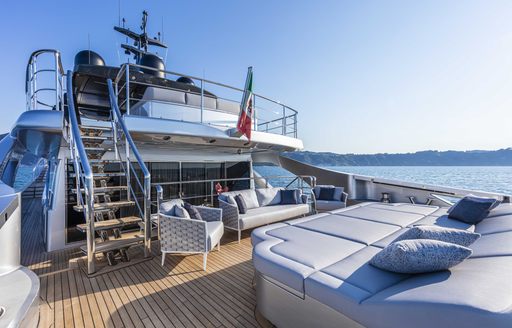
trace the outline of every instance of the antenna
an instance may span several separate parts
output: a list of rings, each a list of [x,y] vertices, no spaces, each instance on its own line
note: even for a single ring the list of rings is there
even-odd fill
[[[158,36],[153,38],[148,36],[147,30],[148,14],[144,9],[141,25],[140,24],[141,33],[137,33],[125,27],[125,20],[123,17],[123,26],[114,26],[114,30],[120,33],[125,35],[127,39],[126,43],[128,43],[128,39],[132,39],[134,43],[133,46],[128,44],[120,44],[127,54],[132,53],[136,62],[144,55],[148,54],[148,46],[155,46],[163,48],[168,48],[161,40],[162,36],[159,32]]]
[[[121,25],[121,0],[118,0],[118,25]]]
[[[164,42],[164,36],[163,38],[164,30],[164,18],[162,15],[161,22],[161,40],[159,41]]]
[[[88,33],[88,64],[91,64],[91,53],[90,49],[91,51],[90,42],[90,33]]]

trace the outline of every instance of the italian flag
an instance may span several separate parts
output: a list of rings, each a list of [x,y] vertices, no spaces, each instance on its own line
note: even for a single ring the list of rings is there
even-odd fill
[[[249,67],[246,80],[244,92],[241,104],[241,108],[239,117],[237,125],[237,131],[242,135],[246,135],[249,141],[251,138],[252,125],[253,117],[253,93],[252,88],[253,84],[252,79],[253,75],[252,71],[252,67]]]

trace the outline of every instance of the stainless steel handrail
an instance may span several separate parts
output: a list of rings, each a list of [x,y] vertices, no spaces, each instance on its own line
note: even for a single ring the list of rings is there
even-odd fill
[[[67,108],[69,120],[68,129],[68,133],[70,152],[75,171],[76,181],[76,190],[80,191],[82,182],[85,195],[85,202],[82,198],[82,193],[77,191],[77,201],[79,206],[82,205],[84,214],[88,228],[86,233],[87,241],[87,253],[88,273],[91,274],[95,272],[95,236],[94,213],[94,191],[93,172],[89,163],[86,151],[82,140],[75,109],[74,104],[72,81],[72,71],[67,71],[67,96],[68,104]]]
[[[209,96],[204,94],[204,85],[209,84],[236,91],[243,93],[244,90],[236,87],[206,79],[171,71],[163,70],[135,64],[127,63],[122,65],[115,79],[116,85],[120,85],[123,80],[124,84],[119,89],[126,88],[125,97],[124,101],[119,100],[122,105],[126,107],[126,113],[130,116],[130,100],[141,100],[130,97],[130,83],[138,84],[147,86],[151,86],[151,84],[141,82],[131,81],[129,73],[131,67],[141,70],[148,70],[181,77],[186,77],[200,82],[200,93],[197,94],[201,97],[200,106],[187,106],[197,108],[201,110],[200,115],[201,119],[200,122],[203,123],[204,98]],[[257,109],[265,109],[256,106],[257,98],[259,98],[279,106],[282,113],[281,117],[269,121],[257,123],[257,119],[254,120],[254,129],[257,130],[257,127],[265,124],[269,124],[277,121],[281,121],[285,122],[281,126],[283,136],[284,135],[294,134],[292,135],[297,138],[297,110],[285,105],[280,102],[255,93],[253,93],[254,97],[254,111],[256,116]],[[158,85],[158,88],[172,90],[176,90],[172,88]],[[286,126],[292,126],[293,130],[287,132]],[[286,123],[287,119],[293,119],[293,122],[287,125]],[[265,132],[269,132],[268,125]],[[180,103],[180,106],[186,105]],[[293,112],[290,115],[288,111]],[[221,109],[219,112],[223,112]]]
[[[158,193],[160,190],[163,194],[162,186],[171,185],[193,184],[196,183],[209,183],[210,185],[211,194],[204,195],[200,195],[188,196],[183,197],[180,191],[180,198],[185,199],[210,198],[210,202],[213,203],[214,194],[213,192],[215,183],[220,182],[246,181],[263,180],[265,181],[265,187],[269,187],[269,179],[294,179],[289,184],[285,186],[285,190],[294,182],[300,179],[299,187],[303,192],[305,188],[304,185],[305,180],[309,180],[308,184],[310,188],[314,188],[316,185],[316,177],[308,175],[300,175],[296,176],[294,175],[292,176],[258,176],[242,178],[233,178],[213,179],[182,181],[163,182],[153,183],[152,186],[156,188]],[[157,197],[159,202],[164,198]],[[156,205],[159,206],[158,201]]]
[[[167,74],[190,78],[190,79],[197,80],[204,83],[207,83],[230,89],[241,92],[245,92],[243,89],[232,86],[211,80],[206,79],[194,76],[171,71],[158,69],[151,67],[135,64],[129,63],[125,63],[127,64],[123,64],[116,78],[117,82],[125,73],[127,66],[135,67],[146,70],[151,70]],[[280,102],[255,93],[253,95],[265,100],[287,108],[294,112],[294,113],[298,113],[298,111],[288,106],[283,104]]]
[[[28,110],[36,109],[37,105],[42,105],[50,108],[54,108],[50,104],[37,100],[37,94],[42,91],[55,91],[55,109],[60,110],[64,109],[64,84],[63,82],[64,70],[62,65],[60,52],[54,49],[40,49],[32,53],[29,58],[26,69],[26,79],[25,86],[27,111]],[[38,88],[37,85],[37,75],[44,72],[55,72],[55,82],[54,87]],[[54,58],[54,69],[37,69],[37,58],[43,54],[52,54]]]
[[[114,91],[112,79],[108,79],[107,84],[109,93],[109,97],[114,121],[120,126],[125,138],[126,154],[126,169],[127,181],[129,181],[129,175],[131,174],[130,155],[130,150],[134,153],[135,158],[141,169],[144,176],[144,185],[142,189],[144,197],[143,207],[144,207],[143,213],[144,225],[144,232],[145,254],[146,257],[150,256],[151,252],[151,189],[151,176],[126,126],[123,118],[118,106],[115,92]],[[134,200],[138,203],[134,192]],[[138,179],[135,174],[140,187],[142,187]],[[115,130],[117,135],[117,127],[116,125]],[[130,184],[127,188],[131,188]]]
[[[251,177],[233,178],[211,179],[200,180],[182,181],[163,182],[153,183],[152,186],[163,185],[172,185],[184,183],[199,183],[212,182],[210,181],[217,182],[241,181],[250,180],[264,180],[268,181],[270,179],[292,179],[296,180],[298,178],[304,179],[309,179],[311,187],[314,187],[316,184],[316,177],[308,175],[291,175],[287,176],[259,176]]]

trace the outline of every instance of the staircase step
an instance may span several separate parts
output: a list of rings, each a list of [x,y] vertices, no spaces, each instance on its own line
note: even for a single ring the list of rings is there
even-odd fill
[[[100,194],[114,192],[119,191],[126,190],[129,188],[125,185],[123,186],[115,186],[99,187],[95,187],[94,189],[94,193],[96,194]],[[72,193],[76,193],[76,188],[74,188],[73,190],[72,188]],[[82,187],[80,192],[84,192],[85,191]]]
[[[109,164],[118,164],[122,162],[119,160],[114,160],[96,159],[89,159],[89,163],[94,166],[97,166]]]
[[[112,149],[105,147],[89,146],[90,147],[85,146],[84,148],[86,152],[106,152]]]
[[[136,237],[113,239],[101,242],[96,242],[95,249],[95,253],[100,253],[107,252],[123,248],[125,248],[140,244],[145,240],[141,236],[136,236]],[[87,246],[85,245],[80,247],[83,253],[87,253]]]
[[[95,180],[99,180],[111,177],[120,177],[125,176],[125,173],[123,172],[109,172],[105,173],[93,173],[93,177]],[[76,177],[76,173],[72,173],[68,175],[71,177]]]
[[[100,135],[102,136],[96,136],[82,135],[81,137],[84,142],[95,142],[99,143],[106,140],[110,140],[112,139],[111,137]]]
[[[127,225],[136,224],[142,221],[140,217],[131,216],[129,217],[125,217],[117,219],[113,219],[101,221],[97,221],[94,223],[95,229],[97,231],[101,230],[105,230],[117,228],[120,228]],[[88,224],[80,224],[76,226],[79,231],[85,232],[88,228]]]
[[[126,207],[135,205],[135,201],[130,201],[125,200],[121,201],[97,203],[94,204],[94,211],[106,211],[121,207]],[[78,212],[82,212],[83,210],[83,205],[74,205],[73,209]]]
[[[83,132],[84,130],[91,131],[112,131],[112,127],[104,126],[98,126],[84,125],[80,125],[80,128]]]

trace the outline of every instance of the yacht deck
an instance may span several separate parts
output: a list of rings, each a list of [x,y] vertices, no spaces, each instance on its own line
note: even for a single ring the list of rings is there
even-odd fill
[[[226,232],[223,238],[220,252],[214,251],[208,257],[208,272],[202,271],[202,255],[178,256],[167,255],[164,268],[160,264],[160,260],[158,242],[153,243],[153,258],[90,278],[76,264],[76,259],[82,257],[80,250],[76,248],[48,253],[44,251],[41,232],[42,227],[40,198],[24,198],[22,226],[22,264],[34,271],[40,278],[40,327],[233,327],[258,327],[259,324],[255,316],[255,293],[252,287],[253,269],[251,258],[251,246],[249,234],[244,234],[241,243],[236,243],[236,233]]]

